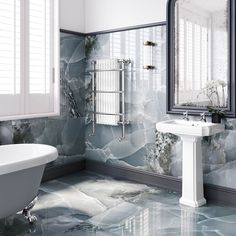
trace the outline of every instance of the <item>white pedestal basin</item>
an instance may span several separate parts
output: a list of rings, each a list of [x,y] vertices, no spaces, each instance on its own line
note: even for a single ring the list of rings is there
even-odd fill
[[[171,133],[180,136],[183,144],[183,157],[182,164],[183,162],[182,179],[182,196],[180,199],[180,203],[189,206],[194,207],[198,207],[204,205],[206,201],[204,197],[203,186],[202,154],[201,143],[202,137],[206,136],[210,136],[224,131],[224,126],[221,124],[217,124],[205,122],[178,120],[170,120],[157,123],[156,127],[158,131],[166,133]]]

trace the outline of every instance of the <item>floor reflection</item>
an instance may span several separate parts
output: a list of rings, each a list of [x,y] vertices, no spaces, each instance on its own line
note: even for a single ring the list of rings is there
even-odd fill
[[[190,209],[184,208],[186,207],[181,207],[181,235],[184,236],[195,236],[197,231],[197,223],[199,219],[198,215],[192,210]]]
[[[0,220],[0,235],[6,236],[29,235],[61,235],[104,236],[112,235],[117,236],[157,236],[162,235],[199,236],[199,235],[210,236],[216,235],[235,236],[236,228],[236,209],[217,205],[207,205],[197,209],[181,206],[178,202],[179,197],[177,193],[172,193],[144,185],[131,183],[123,181],[117,181],[107,177],[84,173],[79,173],[46,183],[42,185],[39,193],[39,200],[35,207],[34,212],[38,218],[38,222],[32,226],[19,214],[4,220]]]

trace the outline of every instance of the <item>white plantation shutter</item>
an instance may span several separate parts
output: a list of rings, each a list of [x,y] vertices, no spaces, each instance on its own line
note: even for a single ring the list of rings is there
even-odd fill
[[[27,102],[27,112],[32,114],[37,113],[48,113],[53,112],[54,107],[53,100],[53,77],[53,40],[51,40],[52,34],[51,32],[53,28],[52,20],[53,13],[53,9],[52,7],[53,1],[47,0],[28,0],[29,6],[29,40],[28,38],[29,46],[29,83],[28,88],[29,92]]]
[[[58,12],[58,0],[0,0],[0,104],[0,115],[2,120],[7,119],[48,116],[58,113],[58,89],[59,85],[58,80]],[[1,106],[5,103],[7,108]],[[55,79],[53,75],[57,75]]]
[[[20,0],[11,1],[7,0],[0,0],[0,67],[0,94],[20,94]]]
[[[29,19],[29,76],[30,80],[29,86],[30,94],[45,94],[50,92],[50,74],[51,62],[50,58],[51,54],[50,49],[51,44],[50,37],[51,23],[50,19],[51,15],[50,8],[50,0],[29,0],[29,12],[30,10]]]
[[[22,101],[20,81],[20,72],[21,74],[20,65],[20,33],[21,27],[20,22],[20,12],[21,4],[20,0],[0,0],[0,108],[0,115],[8,114],[9,115],[19,114],[22,108]]]
[[[179,71],[178,75],[180,83],[180,90],[200,90],[206,83],[208,79],[210,71],[208,70],[210,49],[208,41],[209,33],[209,24],[207,16],[200,15],[187,9],[179,8],[178,36],[179,45],[178,50],[178,61]],[[183,101],[179,101],[180,103]]]

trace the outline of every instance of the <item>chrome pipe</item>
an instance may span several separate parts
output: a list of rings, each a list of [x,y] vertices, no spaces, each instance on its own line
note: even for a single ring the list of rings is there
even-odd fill
[[[100,112],[88,111],[89,113],[93,113],[97,115],[110,115],[113,116],[111,115],[116,116],[121,116],[124,114],[122,113],[106,113]]]
[[[92,94],[93,111],[92,120],[93,118],[92,123],[92,135],[96,134],[95,133],[95,129],[96,117],[96,100],[95,102],[96,94],[96,73],[93,73],[92,80],[92,89],[94,92]],[[95,71],[96,68],[96,61],[93,61],[93,67]]]
[[[92,70],[88,70],[87,72],[95,73],[94,72],[96,73],[99,72],[109,72],[116,71],[114,72],[121,71],[123,70],[121,69],[96,69]]]
[[[125,90],[125,66],[124,61],[121,65],[122,70],[121,75],[122,73],[121,78],[121,87],[122,89],[120,90],[124,92],[121,94],[122,98],[122,139],[126,138],[125,137],[125,92],[124,94]]]
[[[97,93],[119,93],[120,94],[125,92],[123,91],[109,91],[97,90],[93,90],[90,92]]]

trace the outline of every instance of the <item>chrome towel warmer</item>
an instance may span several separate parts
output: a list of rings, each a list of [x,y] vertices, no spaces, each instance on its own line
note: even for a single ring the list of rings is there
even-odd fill
[[[119,59],[118,61],[120,65],[120,69],[106,69],[102,70],[100,69],[96,69],[96,61],[92,61],[92,65],[93,69],[88,71],[92,76],[92,91],[91,89],[92,95],[92,111],[90,111],[92,114],[92,134],[90,135],[95,135],[96,115],[104,115],[119,116],[120,118],[118,124],[118,125],[122,125],[122,137],[119,139],[121,140],[125,139],[125,126],[129,124],[129,122],[126,118],[125,109],[125,72],[129,70],[128,69],[127,66],[131,64],[131,60],[130,59],[124,60],[126,59]],[[112,94],[116,93],[120,94],[120,98],[121,104],[120,109],[120,113],[107,113],[97,112],[96,109],[96,94],[99,93],[108,93]],[[120,73],[120,90],[118,91],[108,91],[96,90],[96,74],[99,73],[105,72],[109,72],[110,71],[119,71]]]

